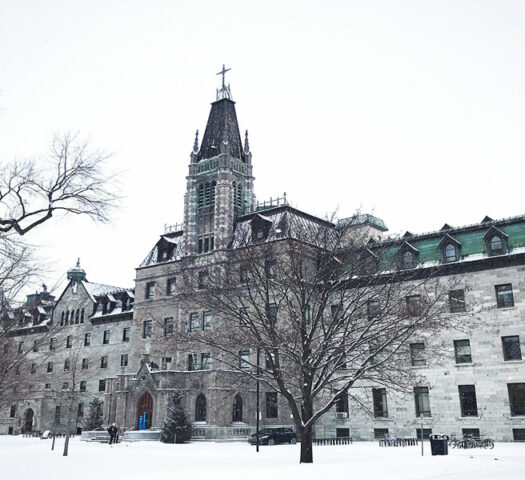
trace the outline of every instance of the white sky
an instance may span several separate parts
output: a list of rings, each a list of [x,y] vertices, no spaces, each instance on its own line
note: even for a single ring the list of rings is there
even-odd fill
[[[92,144],[114,153],[108,168],[121,171],[121,188],[125,198],[110,224],[102,227],[84,218],[58,218],[29,237],[51,268],[44,280],[52,286],[80,256],[90,281],[132,287],[135,269],[156,242],[165,224],[182,221],[185,180],[195,129],[203,131],[220,77],[215,75],[224,63],[233,69],[228,75],[241,129],[249,129],[258,200],[287,193],[293,206],[322,217],[338,208],[339,217],[349,216],[359,208],[383,218],[392,233],[438,230],[445,222],[457,226],[480,221],[486,215],[497,218],[523,214],[525,78],[525,3],[520,1],[260,1],[145,1],[0,0],[0,157],[2,161],[45,154],[54,132],[77,131],[91,138]]]

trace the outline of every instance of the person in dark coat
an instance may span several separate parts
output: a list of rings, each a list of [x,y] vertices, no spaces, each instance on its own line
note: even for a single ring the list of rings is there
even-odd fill
[[[114,423],[108,428],[107,432],[108,431],[110,438],[109,444],[112,445],[112,444],[117,442],[117,438],[118,430],[115,423]]]

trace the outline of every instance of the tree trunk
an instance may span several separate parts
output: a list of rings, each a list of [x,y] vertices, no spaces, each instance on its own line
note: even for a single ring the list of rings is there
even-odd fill
[[[311,425],[305,428],[301,428],[300,432],[301,436],[300,463],[313,463],[313,452],[312,431],[312,427]]]
[[[68,454],[69,436],[70,438],[69,431],[66,435],[64,447],[63,456],[67,456]]]

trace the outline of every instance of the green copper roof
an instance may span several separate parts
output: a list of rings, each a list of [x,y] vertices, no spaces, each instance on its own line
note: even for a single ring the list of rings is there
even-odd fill
[[[396,255],[403,246],[404,242],[408,243],[418,251],[418,263],[433,262],[439,262],[443,259],[440,243],[445,235],[449,235],[460,243],[459,260],[471,255],[482,254],[487,254],[487,248],[484,237],[492,226],[496,227],[507,235],[507,250],[510,254],[516,248],[525,247],[525,215],[509,219],[497,220],[473,225],[417,235],[411,235],[396,239],[388,239],[370,246],[371,250],[375,252],[381,259],[382,267],[387,268],[394,260]]]

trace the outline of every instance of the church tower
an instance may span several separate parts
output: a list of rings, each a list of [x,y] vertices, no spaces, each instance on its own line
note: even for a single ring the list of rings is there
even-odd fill
[[[222,75],[222,88],[217,90],[216,101],[212,103],[207,125],[199,148],[198,130],[196,134],[194,146],[190,156],[189,174],[187,178],[187,188],[184,205],[184,247],[183,255],[194,255],[228,247],[232,237],[235,218],[251,211],[254,200],[251,154],[246,130],[244,146],[242,143],[235,108],[235,103],[232,99],[230,86],[225,84],[224,79],[225,73],[230,69],[225,69],[223,64],[223,70],[217,74]]]

